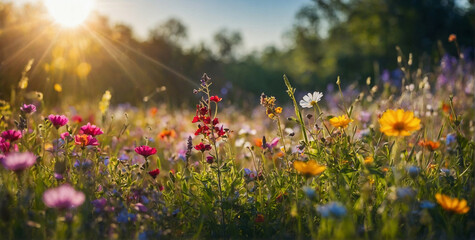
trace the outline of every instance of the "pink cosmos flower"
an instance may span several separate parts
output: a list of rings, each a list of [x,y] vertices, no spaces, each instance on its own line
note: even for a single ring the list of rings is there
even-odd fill
[[[145,157],[146,158],[151,155],[155,154],[157,151],[156,149],[145,145],[144,145],[135,148],[135,152]]]
[[[6,140],[10,140],[8,141],[13,142],[21,138],[22,136],[22,135],[21,131],[17,130],[9,130],[2,132],[1,137]]]
[[[65,184],[55,188],[49,189],[43,193],[43,201],[47,207],[52,208],[64,209],[68,209],[75,208],[83,204],[85,197],[84,193],[75,190],[74,188],[67,184]]]
[[[27,152],[23,153],[11,153],[9,154],[3,159],[2,164],[6,169],[18,172],[30,167],[35,164],[37,158],[34,154]]]
[[[93,136],[93,137],[99,135],[103,134],[103,132],[100,128],[95,125],[91,125],[88,121],[87,125],[82,126],[79,133],[81,134],[85,134]]]
[[[89,146],[95,146],[99,145],[99,143],[96,138],[95,138],[90,135],[83,134],[79,135],[75,135],[75,144],[78,145],[79,145],[84,148],[84,147]]]
[[[52,114],[48,116],[48,118],[54,126],[58,129],[58,128],[63,126],[67,124],[69,120],[68,119],[66,116],[62,115],[52,115]]]
[[[20,109],[21,111],[27,114],[31,114],[35,112],[36,112],[36,106],[32,104],[23,104],[22,108],[21,106]]]

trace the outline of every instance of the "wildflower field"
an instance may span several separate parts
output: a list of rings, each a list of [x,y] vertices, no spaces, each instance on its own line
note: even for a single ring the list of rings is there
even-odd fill
[[[401,75],[398,79],[386,72],[378,82],[368,78],[365,86],[344,86],[338,78],[329,90],[311,89],[296,89],[284,74],[283,80],[290,101],[262,94],[252,110],[241,109],[220,95],[211,83],[221,81],[205,74],[196,80],[197,88],[187,94],[196,96],[195,107],[172,108],[165,103],[157,102],[134,106],[129,104],[111,105],[114,94],[106,90],[100,102],[88,101],[74,105],[45,102],[41,93],[28,92],[21,86],[29,79],[22,78],[10,96],[0,102],[0,161],[0,231],[3,239],[205,239],[209,238],[312,239],[475,239],[475,152],[474,135],[475,105],[474,101],[475,64],[473,59],[445,55],[434,70],[426,71],[412,64],[412,58],[401,55],[397,59]]]

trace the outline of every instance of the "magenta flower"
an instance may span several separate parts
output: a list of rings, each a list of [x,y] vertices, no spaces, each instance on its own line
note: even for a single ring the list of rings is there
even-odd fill
[[[1,137],[0,138],[0,150],[4,153],[8,153],[10,149],[11,144]]]
[[[11,153],[9,154],[3,159],[2,164],[6,169],[18,172],[30,167],[35,164],[37,158],[34,154],[27,152],[23,153]]]
[[[36,106],[32,104],[23,104],[22,108],[21,106],[20,109],[21,111],[27,114],[31,114],[35,112],[36,112]]]
[[[65,184],[55,188],[49,189],[43,193],[43,201],[47,207],[54,208],[63,209],[61,210],[75,208],[83,204],[85,197],[84,193],[75,190],[74,188],[67,184]]]
[[[93,137],[99,135],[103,134],[103,132],[100,128],[95,125],[91,125],[88,121],[87,125],[82,126],[79,133],[81,134],[85,134],[93,136]]]
[[[13,142],[21,138],[22,136],[22,135],[21,131],[17,130],[9,130],[2,132],[1,137],[6,140],[10,140],[8,141]]]
[[[61,139],[65,140],[65,142],[67,138],[68,140],[72,138],[69,133],[70,132],[65,132],[61,134],[60,135]]]
[[[54,126],[58,129],[58,128],[63,126],[67,124],[68,122],[68,118],[66,116],[62,115],[52,115],[52,114],[48,116],[48,118]]]
[[[146,158],[151,155],[155,154],[157,151],[156,149],[145,145],[144,145],[135,148],[135,152],[145,157]]]
[[[75,144],[78,145],[79,145],[84,148],[86,146],[95,146],[99,145],[99,144],[98,140],[90,135],[87,135],[83,134],[81,135],[75,135]]]

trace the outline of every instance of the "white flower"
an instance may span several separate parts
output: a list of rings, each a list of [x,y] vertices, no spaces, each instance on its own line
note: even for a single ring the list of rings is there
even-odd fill
[[[317,104],[321,99],[323,96],[324,95],[320,92],[317,92],[315,91],[312,96],[312,93],[309,93],[302,98],[304,99],[300,101],[300,106],[304,108],[311,108]]]

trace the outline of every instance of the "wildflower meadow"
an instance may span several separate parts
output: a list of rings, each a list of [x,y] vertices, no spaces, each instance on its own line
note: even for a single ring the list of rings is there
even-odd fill
[[[213,89],[213,79],[205,73],[197,82],[198,88],[188,94],[196,95],[195,107],[173,110],[163,104],[136,107],[131,105],[110,105],[113,94],[106,92],[100,101],[88,105],[66,106],[61,104],[48,106],[40,97],[27,99],[22,90],[1,103],[1,120],[0,227],[4,239],[133,239],[178,238],[351,239],[465,239],[474,237],[475,172],[474,133],[474,62],[458,58],[449,66],[444,65],[434,72],[427,72],[399,61],[404,74],[399,87],[389,78],[377,83],[368,78],[366,86],[356,89],[345,88],[337,79],[334,92],[293,88],[291,79],[283,78],[290,101],[281,105],[281,100],[263,93],[256,101],[256,108],[246,112],[231,105]]]

